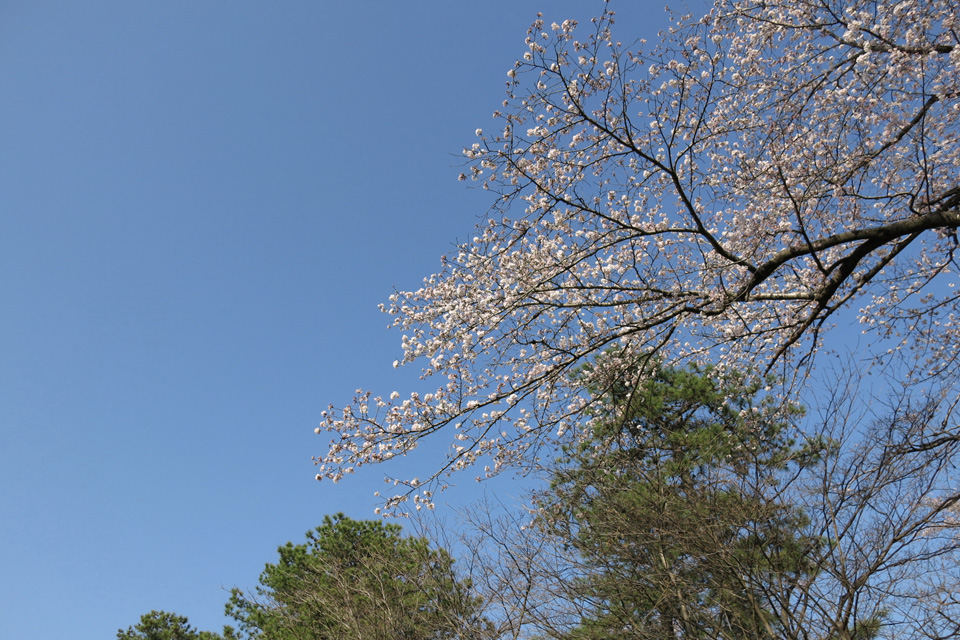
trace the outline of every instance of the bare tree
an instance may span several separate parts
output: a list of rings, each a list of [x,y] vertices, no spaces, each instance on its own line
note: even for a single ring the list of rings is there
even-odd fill
[[[960,495],[960,439],[956,438],[957,397],[941,388],[901,392],[871,408],[864,408],[862,393],[854,383],[829,395],[820,413],[826,428],[825,433],[836,443],[837,455],[824,461],[818,473],[798,479],[795,490],[797,504],[811,517],[807,533],[825,542],[811,558],[818,572],[803,590],[776,595],[793,638],[860,638],[857,628],[873,629],[879,638],[950,638],[960,633],[960,528],[954,514]]]

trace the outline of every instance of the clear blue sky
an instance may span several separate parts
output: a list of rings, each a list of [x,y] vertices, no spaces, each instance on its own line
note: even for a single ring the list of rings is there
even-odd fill
[[[376,308],[394,289],[416,287],[458,238],[466,238],[490,202],[488,195],[457,182],[459,153],[502,101],[506,72],[524,50],[525,30],[540,9],[548,21],[599,13],[601,0],[345,2],[234,0],[14,0],[0,3],[0,585],[0,640],[107,639],[153,608],[176,611],[201,628],[219,630],[229,586],[251,587],[278,545],[317,525],[325,512],[370,518],[384,469],[372,469],[340,485],[317,484],[310,456],[323,450],[327,437],[312,434],[327,403],[344,404],[358,385],[388,393],[415,385],[416,371],[393,371],[400,341]],[[622,1],[621,39],[653,38],[666,22],[660,2]],[[448,492],[441,500],[461,502],[474,498],[475,486]]]

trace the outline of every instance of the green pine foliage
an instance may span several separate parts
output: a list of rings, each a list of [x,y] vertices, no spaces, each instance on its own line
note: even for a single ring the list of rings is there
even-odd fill
[[[289,543],[279,548],[279,561],[267,565],[253,595],[234,588],[226,612],[238,621],[243,637],[267,640],[341,640],[350,638],[368,640],[443,640],[476,636],[485,625],[479,614],[479,601],[472,596],[469,582],[458,578],[453,569],[453,559],[445,550],[432,547],[427,539],[402,536],[400,526],[377,520],[356,521],[339,514],[325,517],[322,526],[308,533],[306,543],[296,545]]]
[[[187,617],[164,611],[153,611],[140,617],[140,623],[125,630],[121,629],[117,631],[117,640],[237,640],[231,627],[225,626],[223,635],[205,631],[198,631],[190,625]]]
[[[789,590],[813,571],[809,558],[820,542],[803,535],[806,517],[777,492],[784,478],[826,455],[828,442],[799,440],[793,423],[803,412],[763,391],[770,381],[731,375],[721,376],[713,369],[659,369],[635,386],[618,381],[597,392],[591,435],[577,447],[567,448],[553,477],[551,489],[540,496],[544,525],[575,549],[583,560],[581,577],[567,587],[586,613],[569,635],[571,640],[610,638],[778,638],[781,616],[790,605]]]

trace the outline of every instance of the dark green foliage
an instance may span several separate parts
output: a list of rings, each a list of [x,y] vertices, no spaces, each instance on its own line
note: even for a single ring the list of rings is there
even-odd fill
[[[267,640],[338,640],[349,638],[368,640],[436,640],[470,637],[473,629],[483,624],[478,615],[479,603],[471,594],[468,582],[459,580],[453,570],[453,560],[445,550],[432,548],[426,539],[401,536],[401,527],[379,521],[356,521],[339,514],[325,517],[322,525],[307,534],[307,543],[297,545],[289,543],[279,548],[279,562],[266,565],[255,594],[249,595],[234,588],[226,612],[236,619],[246,637]]]
[[[224,635],[206,631],[198,631],[189,625],[187,617],[161,611],[153,611],[140,617],[140,623],[125,630],[117,630],[117,640],[235,640],[231,627],[224,627]]]
[[[571,589],[587,613],[570,638],[777,638],[791,587],[813,571],[807,559],[819,543],[802,535],[807,519],[777,492],[784,477],[818,460],[827,451],[823,442],[795,442],[791,422],[801,411],[762,392],[765,382],[728,375],[722,379],[711,369],[661,369],[638,385],[616,383],[596,394],[598,403],[591,437],[577,447],[568,449],[542,502],[548,527],[577,550],[584,563],[582,576]]]

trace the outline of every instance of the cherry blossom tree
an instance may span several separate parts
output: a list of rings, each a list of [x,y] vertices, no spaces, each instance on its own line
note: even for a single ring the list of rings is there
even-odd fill
[[[576,435],[589,424],[591,393],[614,384],[640,388],[651,351],[664,364],[716,361],[720,368],[751,369],[801,380],[834,324],[860,322],[877,359],[907,363],[902,375],[917,380],[955,381],[960,366],[955,254],[960,213],[960,7],[956,0],[717,0],[706,16],[681,16],[656,45],[622,41],[610,10],[586,24],[534,22],[528,33],[524,55],[508,73],[507,92],[492,131],[477,130],[462,177],[495,194],[489,218],[417,291],[397,292],[383,308],[403,333],[403,365],[423,362],[423,379],[435,380],[432,393],[382,397],[360,390],[351,406],[326,411],[322,430],[334,434],[330,448],[318,458],[319,478],[339,479],[359,465],[383,461],[412,450],[426,435],[447,431],[453,442],[449,459],[426,479],[405,481],[413,500],[429,502],[435,479],[482,461],[487,475],[512,466],[535,465],[540,449]]]

